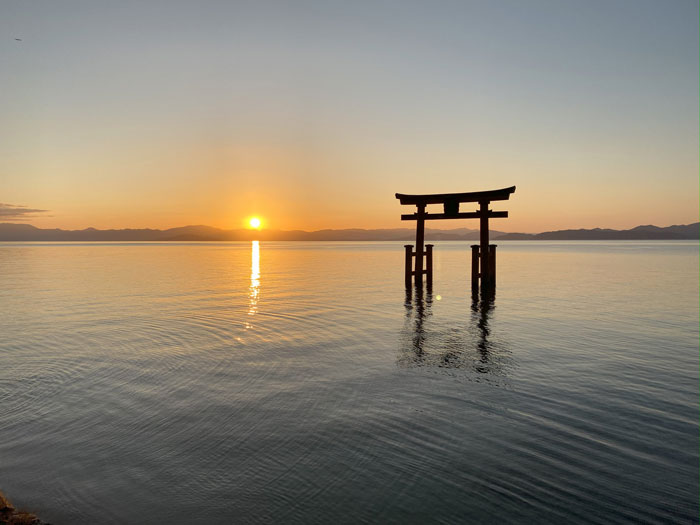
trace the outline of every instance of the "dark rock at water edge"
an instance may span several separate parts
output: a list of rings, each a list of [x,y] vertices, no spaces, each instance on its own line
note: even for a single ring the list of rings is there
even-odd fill
[[[0,525],[50,525],[50,524],[39,519],[35,514],[21,510],[17,510],[1,491],[0,494]]]

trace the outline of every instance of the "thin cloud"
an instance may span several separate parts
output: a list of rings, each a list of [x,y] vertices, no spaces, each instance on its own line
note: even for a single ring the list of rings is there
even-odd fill
[[[26,206],[0,203],[0,221],[17,221],[28,220],[40,216],[50,210],[36,209],[30,208]]]

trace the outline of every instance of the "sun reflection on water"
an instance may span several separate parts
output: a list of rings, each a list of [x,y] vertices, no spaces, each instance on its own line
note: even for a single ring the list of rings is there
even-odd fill
[[[251,246],[251,271],[249,291],[249,298],[248,315],[253,316],[257,312],[260,290],[260,250],[259,241],[253,240]],[[252,326],[248,321],[246,324],[246,328],[250,328]]]

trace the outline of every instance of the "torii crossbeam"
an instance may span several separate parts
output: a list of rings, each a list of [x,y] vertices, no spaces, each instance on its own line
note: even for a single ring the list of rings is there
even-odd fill
[[[457,219],[480,218],[480,244],[472,246],[472,288],[478,288],[478,280],[480,276],[482,290],[486,288],[492,289],[495,285],[495,246],[489,247],[489,218],[508,218],[508,211],[491,211],[488,206],[491,201],[509,200],[511,194],[515,192],[516,186],[496,190],[462,193],[411,195],[396,193],[396,197],[402,205],[416,205],[417,211],[413,214],[402,214],[401,220],[417,220],[415,253],[410,245],[406,245],[406,286],[410,287],[413,275],[417,286],[422,283],[423,275],[427,276],[428,283],[432,283],[432,245],[427,245],[424,251],[424,229],[426,220]],[[479,202],[478,210],[471,212],[459,212],[460,204],[466,202]],[[443,204],[443,213],[425,213],[428,204]],[[415,271],[412,267],[412,258],[415,257]],[[424,256],[426,260],[426,269],[424,270]]]

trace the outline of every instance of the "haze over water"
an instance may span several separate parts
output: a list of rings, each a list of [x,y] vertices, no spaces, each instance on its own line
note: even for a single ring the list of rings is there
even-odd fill
[[[295,243],[250,243],[0,244],[0,480],[11,499],[57,525],[70,523],[395,522],[528,522],[593,523],[698,521],[698,242],[500,242],[497,292],[493,304],[471,303],[467,243],[440,242],[435,247],[435,281],[431,294],[405,296],[402,243]]]

